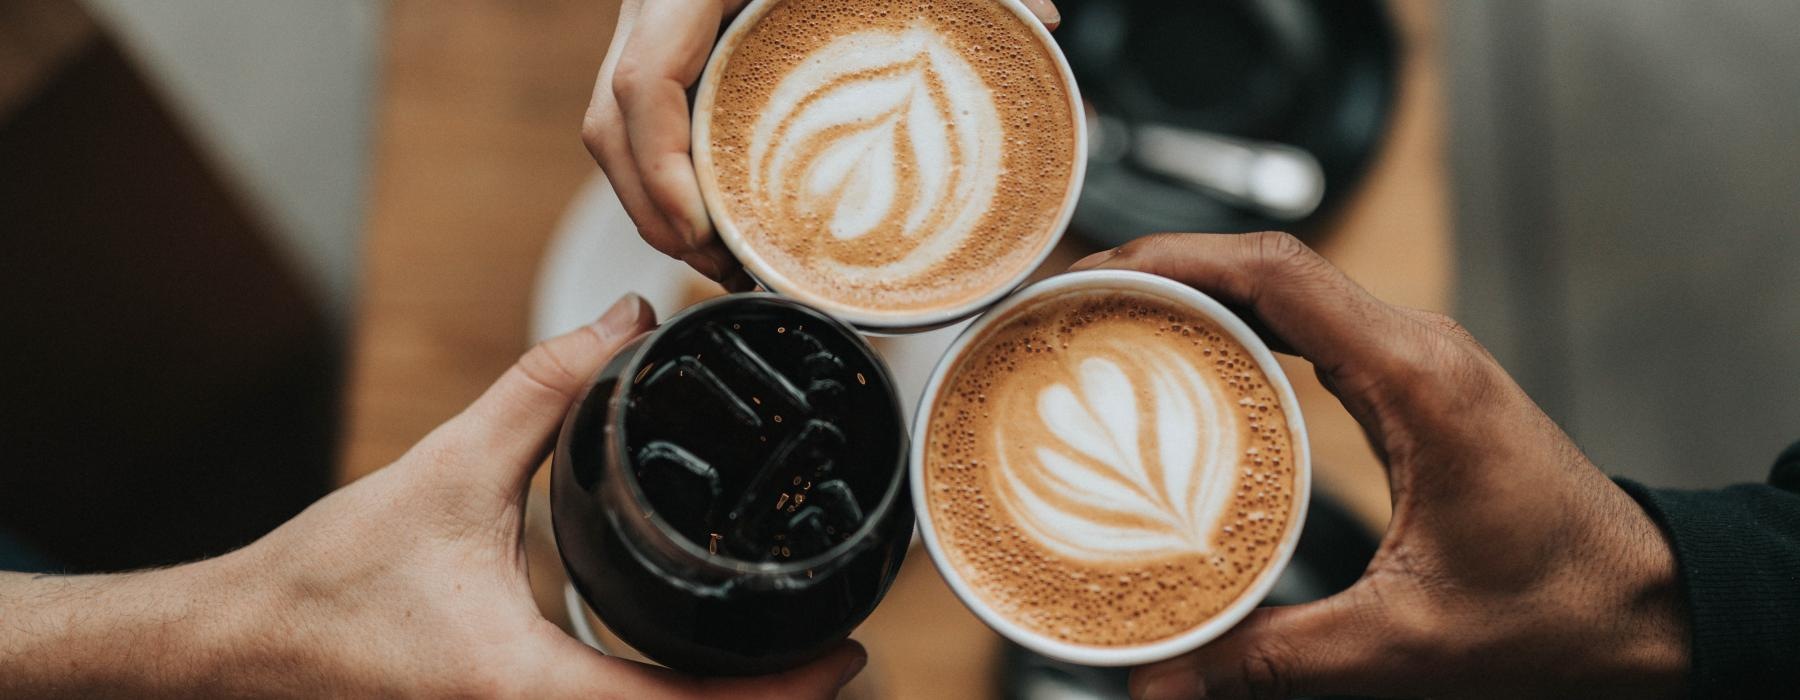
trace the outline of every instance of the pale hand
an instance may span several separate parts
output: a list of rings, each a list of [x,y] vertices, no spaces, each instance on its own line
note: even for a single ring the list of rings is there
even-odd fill
[[[0,573],[0,697],[172,696],[357,697],[369,696],[587,698],[832,697],[865,663],[862,648],[849,642],[807,666],[783,674],[744,679],[700,679],[600,654],[565,634],[540,614],[530,593],[521,538],[527,488],[572,400],[617,347],[654,324],[653,312],[640,298],[629,294],[594,324],[536,346],[461,414],[434,430],[396,462],[322,499],[267,536],[238,551],[192,564],[130,574],[63,577]]]
[[[697,82],[723,26],[747,4],[747,0],[623,0],[610,48],[601,66],[581,130],[583,142],[602,169],[643,239],[657,250],[678,259],[736,292],[754,286],[715,234],[702,199],[691,156],[691,124],[687,91]],[[1023,0],[1025,6],[1051,29],[1061,20],[1052,0]]]

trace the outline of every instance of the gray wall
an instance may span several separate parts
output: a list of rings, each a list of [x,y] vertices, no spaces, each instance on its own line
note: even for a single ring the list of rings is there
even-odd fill
[[[377,68],[381,5],[373,0],[86,0],[87,7],[119,38],[224,173],[278,237],[280,247],[315,289],[335,324],[342,328],[352,306],[364,209],[372,98]]]
[[[1800,38],[1800,2],[1515,1],[1446,3],[1459,264],[1459,315],[1605,470],[1662,485],[1699,487],[1763,479],[1774,454],[1800,436]]]

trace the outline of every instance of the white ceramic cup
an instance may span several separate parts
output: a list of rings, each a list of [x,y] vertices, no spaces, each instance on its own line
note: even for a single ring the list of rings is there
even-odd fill
[[[746,272],[766,289],[824,310],[863,331],[881,334],[913,333],[943,327],[972,316],[989,307],[1014,290],[1044,261],[1066,230],[1082,188],[1087,162],[1087,129],[1080,94],[1073,74],[1060,48],[1040,21],[1018,0],[995,0],[1021,19],[1052,58],[1065,85],[1070,104],[1074,140],[1069,185],[1054,222],[1029,265],[1023,266],[1016,275],[966,302],[933,310],[896,312],[877,312],[852,306],[798,287],[777,271],[760,251],[746,243],[736,222],[729,216],[712,161],[711,116],[722,72],[746,32],[783,0],[753,0],[733,21],[716,44],[694,95],[691,142],[696,174],[707,210],[721,240],[742,264]]]
[[[1187,286],[1162,277],[1137,272],[1104,270],[1069,273],[1046,279],[1007,298],[972,325],[952,343],[932,374],[915,415],[909,471],[917,525],[932,561],[958,598],[984,623],[1012,641],[1042,655],[1067,662],[1092,666],[1132,666],[1178,657],[1218,637],[1240,621],[1265,598],[1294,553],[1305,520],[1311,481],[1310,454],[1304,424],[1292,387],[1267,345],[1239,318],[1214,299]],[[1012,311],[1071,291],[1126,291],[1152,295],[1200,312],[1219,326],[1247,350],[1280,399],[1293,445],[1295,474],[1294,503],[1283,539],[1262,572],[1234,602],[1196,627],[1159,641],[1129,646],[1100,646],[1071,643],[1029,630],[991,608],[966,581],[946,556],[936,530],[925,486],[925,448],[932,408],[947,376],[954,370],[965,351]]]

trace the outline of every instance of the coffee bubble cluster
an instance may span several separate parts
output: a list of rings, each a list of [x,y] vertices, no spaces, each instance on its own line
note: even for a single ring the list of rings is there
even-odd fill
[[[1295,483],[1293,448],[1285,414],[1273,388],[1246,349],[1211,321],[1184,307],[1145,294],[1089,291],[1058,294],[1015,310],[992,326],[957,359],[933,406],[925,444],[925,491],[937,535],[950,562],[980,598],[1000,614],[1033,631],[1072,643],[1095,646],[1129,646],[1155,642],[1195,628],[1239,598],[1267,567],[1292,521]],[[1056,382],[1067,382],[1085,350],[1105,344],[1179,353],[1220,392],[1221,426],[1232,431],[1232,458],[1216,468],[1229,469],[1218,514],[1205,518],[1204,547],[1122,549],[1116,557],[1077,556],[1044,540],[1020,519],[1034,517],[1011,503],[1001,465],[1026,459],[1043,446],[1001,437],[1027,421],[1018,408]],[[1123,531],[1163,527],[1162,521],[1135,521],[1120,512],[1082,515],[1077,517],[1112,518]],[[1154,411],[1158,399],[1140,390],[1139,406]],[[1151,454],[1156,437],[1147,433],[1141,452]],[[1070,501],[1082,501],[1084,494],[1070,491]]]

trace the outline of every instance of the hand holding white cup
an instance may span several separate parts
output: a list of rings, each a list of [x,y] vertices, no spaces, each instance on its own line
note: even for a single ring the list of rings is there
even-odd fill
[[[1261,602],[1294,552],[1305,516],[1311,473],[1304,424],[1290,385],[1270,351],[1249,327],[1219,303],[1194,289],[1161,277],[1127,271],[1095,271],[1056,276],[1013,295],[971,326],[951,347],[935,371],[918,410],[911,470],[914,505],[927,549],[952,589],[981,620],[1013,641],[1046,656],[1087,665],[1139,665],[1178,656],[1222,635]]]

